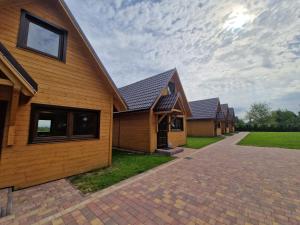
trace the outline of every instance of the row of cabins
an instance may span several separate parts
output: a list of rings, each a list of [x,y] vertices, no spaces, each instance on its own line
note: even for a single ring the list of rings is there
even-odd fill
[[[63,0],[0,0],[0,166],[0,188],[10,187],[22,188],[70,176],[99,168],[110,166],[112,162],[112,146],[127,149],[152,153],[158,148],[176,147],[185,144],[187,135],[196,136],[213,136],[234,130],[234,121],[226,119],[235,113],[231,108],[221,105],[218,99],[210,100],[211,108],[206,108],[208,116],[201,116],[197,109],[204,105],[202,101],[189,103],[186,97],[176,69],[166,72],[118,89],[111,78]],[[224,113],[220,112],[224,108]]]

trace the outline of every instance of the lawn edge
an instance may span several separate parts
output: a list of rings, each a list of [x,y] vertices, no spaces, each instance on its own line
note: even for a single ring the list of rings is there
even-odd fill
[[[184,145],[182,146],[183,148],[192,149],[199,150],[211,145],[215,144],[226,139],[226,138],[234,136],[235,134],[231,136],[221,136],[223,137],[219,140],[215,142],[213,142],[209,144],[199,148],[196,148],[188,147]],[[199,138],[201,138],[200,136]]]

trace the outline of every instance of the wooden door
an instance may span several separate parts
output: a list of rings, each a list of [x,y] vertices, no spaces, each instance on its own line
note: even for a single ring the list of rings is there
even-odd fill
[[[0,154],[2,149],[3,143],[4,132],[6,116],[7,106],[7,102],[3,101],[0,101]]]
[[[168,125],[169,127],[168,120],[168,116],[165,116],[163,120],[158,124],[157,143],[157,148],[168,148]]]

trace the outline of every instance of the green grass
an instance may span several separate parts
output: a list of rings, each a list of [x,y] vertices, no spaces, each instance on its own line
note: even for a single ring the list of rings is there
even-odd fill
[[[296,149],[300,149],[300,132],[252,132],[239,142],[239,145],[253,146],[264,147],[276,147],[283,148]]]
[[[74,185],[84,193],[94,192],[105,188],[121,181],[137,174],[138,174],[174,159],[174,158],[166,156],[154,155],[150,155],[130,153],[113,150],[113,158],[112,166],[108,168],[92,171],[87,173],[74,176],[69,179],[73,185]]]
[[[187,144],[184,146],[188,148],[199,149],[208,145],[219,141],[225,138],[221,137],[188,137],[187,140]]]

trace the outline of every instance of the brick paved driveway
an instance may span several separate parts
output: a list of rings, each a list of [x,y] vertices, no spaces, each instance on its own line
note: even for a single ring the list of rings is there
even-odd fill
[[[246,133],[241,133],[201,150],[195,150],[196,154],[190,155],[191,159],[182,158],[177,160],[136,178],[130,180],[114,188],[98,192],[86,198],[69,208],[63,210],[59,213],[45,218],[36,224],[94,224],[134,224],[228,224],[263,225],[274,224],[293,225],[300,224],[300,151],[292,150],[237,146],[233,144],[241,139]],[[14,222],[18,225],[17,217]]]

